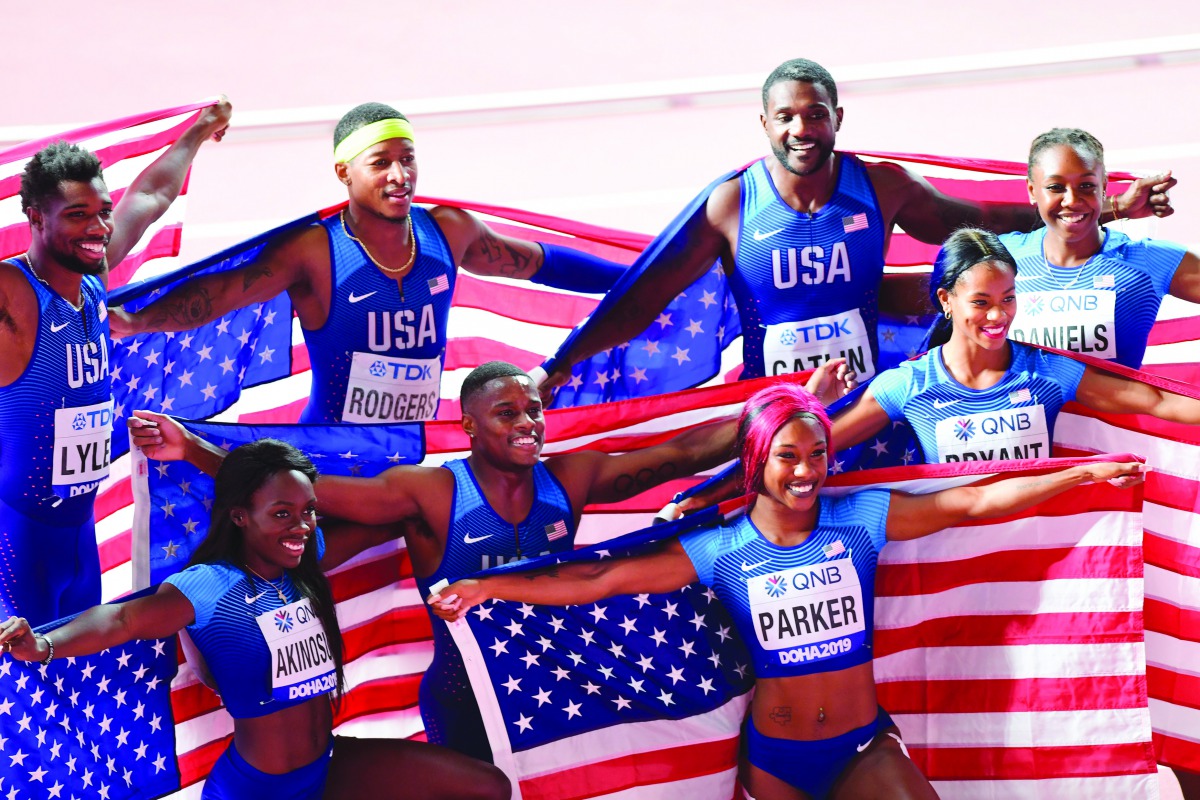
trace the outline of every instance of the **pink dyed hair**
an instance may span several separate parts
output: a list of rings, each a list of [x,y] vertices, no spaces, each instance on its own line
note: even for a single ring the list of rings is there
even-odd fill
[[[759,391],[747,400],[739,420],[738,441],[744,476],[744,488],[747,493],[759,493],[763,487],[763,475],[771,443],[776,433],[790,421],[800,417],[811,417],[819,423],[824,432],[828,449],[833,450],[831,423],[823,405],[813,394],[797,384],[780,384]]]

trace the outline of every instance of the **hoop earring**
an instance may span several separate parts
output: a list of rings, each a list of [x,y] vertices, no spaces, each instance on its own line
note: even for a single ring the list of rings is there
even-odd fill
[[[944,315],[945,319],[951,319],[952,314],[951,310],[945,310]]]

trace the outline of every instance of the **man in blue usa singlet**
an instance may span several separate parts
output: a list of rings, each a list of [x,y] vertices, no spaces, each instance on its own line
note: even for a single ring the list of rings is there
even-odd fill
[[[433,420],[437,410],[447,341],[447,321],[459,265],[477,275],[522,279],[579,292],[603,293],[625,268],[575,250],[500,236],[470,213],[447,205],[426,209],[412,206],[418,171],[412,126],[402,114],[386,105],[368,102],[351,110],[340,120],[334,134],[335,172],[350,194],[346,209],[317,224],[278,235],[256,259],[244,267],[191,280],[135,314],[112,311],[114,337],[153,331],[183,331],[210,322],[237,308],[288,293],[302,327],[311,362],[312,388],[301,422],[389,423]]]
[[[645,330],[680,292],[720,261],[728,276],[742,322],[744,378],[801,371],[842,356],[863,382],[877,373],[877,324],[886,247],[894,224],[922,242],[939,243],[957,227],[968,224],[997,231],[1030,230],[1037,220],[1036,208],[1016,203],[982,203],[944,195],[923,178],[894,163],[869,163],[833,150],[843,117],[834,80],[822,66],[805,59],[795,59],[778,66],[763,84],[761,122],[773,153],[714,189],[686,230],[684,247],[668,248],[608,312],[591,318],[568,350],[556,357],[541,385],[544,395],[569,380],[574,363],[630,340]],[[1161,175],[1136,181],[1119,199],[1122,216],[1146,216],[1169,206]],[[920,297],[924,275],[887,282],[888,308],[898,314],[924,313],[928,308]],[[1111,200],[1104,200],[1105,219],[1112,219]]]
[[[659,445],[614,456],[586,449],[541,460],[545,427],[539,395],[529,375],[506,362],[489,362],[470,372],[462,387],[463,428],[472,442],[470,457],[437,467],[396,466],[373,478],[321,477],[317,494],[322,514],[371,525],[389,525],[401,520],[422,523],[402,526],[418,586],[426,597],[439,581],[456,579],[502,563],[572,549],[579,519],[585,505],[623,500],[670,479],[708,469],[728,460],[733,450],[734,422],[696,427]],[[444,626],[434,626],[435,657],[421,685],[421,708],[430,742],[445,744],[470,756],[490,761],[490,747],[459,654]],[[212,475],[224,457],[224,451],[187,433],[168,417],[139,411],[142,426],[131,428],[131,440],[152,458],[170,460],[184,458]]]
[[[105,185],[99,160],[92,153],[61,141],[41,149],[26,165],[21,176],[21,205],[30,222],[31,241],[27,253],[0,263],[0,616],[24,616],[36,626],[100,602],[100,568],[92,509],[99,484],[108,474],[114,410],[110,383],[108,326],[105,296],[109,266],[118,264],[176,197],[198,148],[208,137],[221,138],[232,110],[225,98],[199,113],[193,125],[161,156],[135,179],[115,206]]]

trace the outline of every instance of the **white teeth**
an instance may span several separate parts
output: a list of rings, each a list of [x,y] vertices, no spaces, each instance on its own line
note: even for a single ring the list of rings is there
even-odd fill
[[[536,439],[533,437],[518,437],[513,440],[513,443],[517,445],[532,445],[536,443]]]
[[[306,544],[302,541],[297,542],[295,541],[286,541],[281,543],[283,547],[294,552],[302,552]]]

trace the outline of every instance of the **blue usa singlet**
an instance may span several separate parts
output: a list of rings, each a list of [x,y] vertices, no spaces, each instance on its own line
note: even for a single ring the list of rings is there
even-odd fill
[[[525,520],[515,526],[501,518],[488,503],[465,459],[447,462],[444,466],[454,474],[455,484],[450,523],[442,562],[431,576],[416,579],[422,597],[429,596],[429,587],[443,579],[452,581],[502,563],[574,549],[575,522],[569,498],[560,483],[541,462],[534,466],[535,494],[533,504]],[[491,749],[461,656],[445,624],[433,619],[434,657],[420,684],[420,706],[428,740],[478,759],[491,762]]]
[[[975,460],[986,461],[1049,458],[1055,420],[1062,406],[1073,399],[1086,365],[1069,357],[1010,341],[1011,363],[1002,380],[987,389],[966,388],[951,376],[943,364],[940,346],[877,377],[868,389],[891,420],[906,420],[915,431],[928,463]]]
[[[842,498],[821,496],[816,528],[802,544],[785,548],[771,542],[760,533],[747,514],[733,524],[684,534],[679,540],[695,568],[700,582],[712,588],[733,618],[754,659],[755,675],[759,678],[787,677],[840,670],[872,660],[873,608],[875,576],[879,552],[885,544],[890,491],[871,488]]]
[[[243,570],[225,562],[194,565],[165,579],[178,588],[192,604],[196,618],[186,629],[202,655],[230,715],[237,719],[262,716],[296,705],[336,688],[336,669],[324,626],[312,608],[311,601],[299,593],[287,573],[271,582],[249,576]]]
[[[300,422],[391,423],[434,419],[438,406],[442,366],[446,349],[446,325],[457,274],[449,246],[438,224],[426,210],[415,207],[411,209],[412,231],[418,250],[412,270],[403,278],[403,296],[396,282],[372,264],[359,244],[347,238],[339,214],[321,222],[329,237],[332,278],[328,318],[320,329],[303,331],[312,367],[312,389]]]
[[[84,276],[81,286],[82,307],[78,309],[37,279],[22,258],[6,262],[22,271],[38,301],[38,328],[29,363],[20,377],[0,391],[0,615],[23,615],[36,625],[85,608],[100,601],[99,564],[93,521],[94,492],[108,474],[113,420],[107,313],[103,283],[95,276]]]
[[[862,382],[875,375],[877,356],[878,291],[883,276],[885,227],[875,194],[863,164],[853,156],[838,154],[837,186],[829,202],[814,214],[798,212],[781,199],[763,160],[755,163],[741,175],[741,218],[735,266],[729,282],[738,306],[744,337],[744,378],[798,372],[818,366],[829,358],[846,357]]]
[[[1044,256],[1045,228],[1028,234],[1010,233],[1000,237],[1018,263],[1016,286],[1018,296],[1017,313],[1010,328],[1009,338],[1110,360],[1132,368],[1141,368],[1151,327],[1186,249],[1176,243],[1146,239],[1135,241],[1119,231],[1106,229],[1102,249],[1080,267],[1064,268],[1051,265]]]

